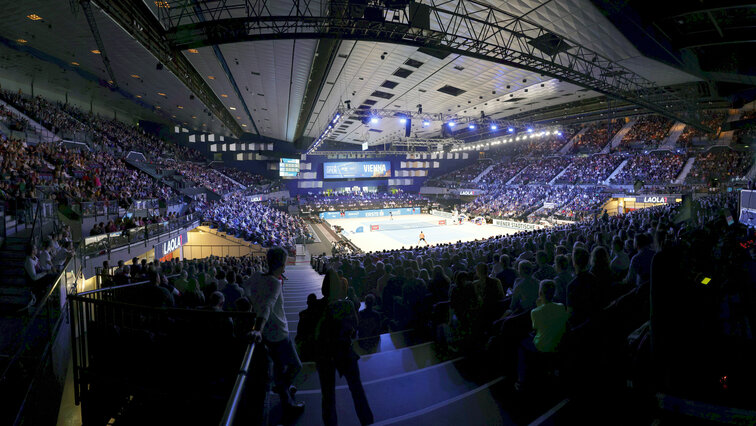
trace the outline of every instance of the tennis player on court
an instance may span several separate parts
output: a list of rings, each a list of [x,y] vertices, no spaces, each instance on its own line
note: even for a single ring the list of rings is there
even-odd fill
[[[426,245],[429,246],[429,243],[426,241],[425,237],[425,233],[424,235],[423,231],[420,231],[418,244],[419,246],[420,242],[425,242]]]

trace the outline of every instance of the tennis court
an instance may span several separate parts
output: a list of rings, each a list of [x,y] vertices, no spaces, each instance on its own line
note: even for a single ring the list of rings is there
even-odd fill
[[[395,216],[392,221],[390,217],[382,217],[339,219],[328,219],[327,223],[342,227],[346,235],[351,241],[365,252],[397,249],[418,245],[420,230],[425,234],[427,242],[432,245],[461,241],[467,241],[501,235],[513,234],[519,230],[486,224],[478,225],[468,222],[458,225],[452,225],[451,220],[428,214],[412,215]],[[361,227],[363,232],[355,232]],[[446,224],[439,222],[444,220]]]

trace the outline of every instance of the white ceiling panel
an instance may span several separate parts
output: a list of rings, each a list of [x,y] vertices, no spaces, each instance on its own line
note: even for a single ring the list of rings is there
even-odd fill
[[[299,112],[301,108],[312,62],[317,44],[317,40],[270,40],[264,41],[229,44],[221,46],[221,50],[231,72],[256,124],[258,130],[262,135],[282,140],[292,141],[294,135]]]

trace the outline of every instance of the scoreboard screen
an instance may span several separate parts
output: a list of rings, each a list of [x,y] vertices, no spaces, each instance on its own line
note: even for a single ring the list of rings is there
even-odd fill
[[[300,167],[300,160],[298,159],[281,158],[279,164],[279,177],[296,177],[299,175]]]

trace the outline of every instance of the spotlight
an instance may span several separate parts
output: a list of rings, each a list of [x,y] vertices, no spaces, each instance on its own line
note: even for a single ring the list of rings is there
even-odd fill
[[[497,125],[495,124],[491,124],[490,129],[495,131],[496,130],[498,129]]]
[[[509,126],[508,131],[509,133],[513,133],[514,132],[514,128],[510,127]]]
[[[426,120],[424,120],[422,124],[424,128],[425,127],[426,127],[430,126],[430,122]]]
[[[340,114],[337,114],[334,118],[332,122],[332,123],[336,123],[340,117]]]
[[[532,133],[533,131],[533,129],[532,128],[528,128],[527,131],[528,133]]]
[[[448,121],[448,125],[449,127],[453,127],[455,126],[455,122],[451,121],[449,123]]]
[[[468,126],[469,129],[475,129],[475,124],[471,123]]]
[[[557,132],[557,135],[561,136],[563,134],[561,132]]]
[[[371,123],[374,124],[378,124],[379,122],[379,118],[377,117],[372,117],[370,120]]]
[[[407,120],[406,118],[400,118],[400,120],[399,120],[401,124],[406,124]]]

